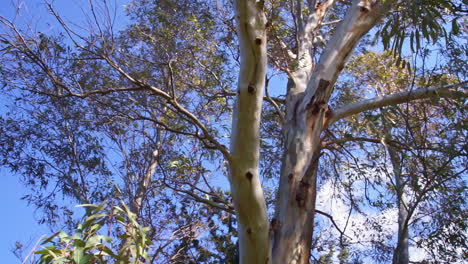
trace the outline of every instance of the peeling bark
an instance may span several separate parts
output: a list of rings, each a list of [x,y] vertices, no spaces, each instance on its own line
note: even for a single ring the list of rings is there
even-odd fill
[[[277,228],[272,236],[272,253],[273,263],[301,263],[305,264],[309,262],[313,229],[316,194],[317,171],[319,162],[321,145],[320,135],[322,131],[326,115],[330,116],[328,109],[328,101],[334,85],[339,74],[343,68],[347,58],[363,35],[375,25],[382,16],[387,7],[381,4],[372,4],[363,11],[361,1],[355,1],[332,37],[320,59],[318,64],[314,66],[312,74],[302,72],[290,74],[288,88],[286,121],[284,129],[285,143],[285,148],[278,192],[275,216]]]

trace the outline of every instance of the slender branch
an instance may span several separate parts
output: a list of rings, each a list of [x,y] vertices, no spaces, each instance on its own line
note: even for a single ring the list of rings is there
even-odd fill
[[[323,26],[327,26],[331,25],[336,24],[342,21],[342,19],[338,19],[331,21],[322,23],[321,25]]]
[[[350,237],[348,236],[338,227],[337,223],[336,223],[331,215],[320,210],[316,209],[315,208],[315,212],[324,216],[330,219],[330,220],[336,229],[337,229],[340,234],[345,236]]]
[[[107,56],[103,56],[103,59],[107,61],[108,64],[116,70],[124,77],[136,85],[142,87],[151,91],[156,95],[166,99],[168,103],[174,107],[178,112],[185,116],[189,119],[198,127],[203,131],[203,136],[216,146],[216,148],[222,152],[226,159],[230,160],[231,156],[228,151],[226,147],[220,144],[210,133],[203,123],[191,112],[184,107],[179,104],[172,96],[158,88],[147,84],[135,79],[126,72]]]
[[[323,141],[322,144],[322,148],[330,148],[330,146],[336,144],[340,144],[345,143],[351,141],[360,141],[374,143],[380,143],[383,141],[380,139],[369,138],[359,137],[344,137],[342,138],[341,138],[329,141]]]
[[[207,128],[194,114],[184,107],[177,102],[174,97],[162,90],[156,87],[147,84],[139,80],[134,78],[122,68],[106,54],[93,51],[79,44],[73,37],[73,35],[89,43],[86,39],[81,36],[70,29],[68,26],[56,12],[51,4],[47,2],[48,7],[54,16],[58,21],[67,33],[73,42],[76,46],[82,49],[90,52],[100,57],[104,60],[113,68],[129,81],[139,87],[152,91],[156,95],[165,99],[171,105],[180,113],[185,116],[189,119],[198,127],[203,131],[203,136],[209,141],[215,145],[218,150],[222,152],[223,156],[228,160],[232,158],[226,147],[219,143],[211,134]]]
[[[391,105],[406,103],[416,100],[437,97],[437,96],[447,98],[464,98],[468,97],[468,91],[466,90],[468,81],[460,83],[436,87],[422,88],[410,91],[382,96],[377,97],[348,105],[334,111],[330,119],[329,124],[331,124],[343,118],[351,116],[365,111],[372,110]],[[465,89],[460,91],[451,89],[462,87]]]
[[[269,80],[267,77],[265,87],[266,102],[267,100],[275,109],[279,116],[281,124],[284,124],[285,119],[283,111],[281,111],[281,110],[277,103],[273,100],[272,99],[269,94],[268,83],[269,85]]]
[[[296,55],[291,49],[289,49],[288,45],[281,39],[277,36],[275,34],[274,39],[275,37],[275,41],[277,41],[280,46],[286,53],[288,58],[291,59],[295,59]]]
[[[228,205],[227,207],[224,206],[215,202],[201,197],[190,191],[179,189],[167,186],[177,192],[180,192],[188,195],[190,197],[187,197],[197,202],[203,203],[212,207],[214,207],[227,212],[234,214],[234,209],[233,207]]]

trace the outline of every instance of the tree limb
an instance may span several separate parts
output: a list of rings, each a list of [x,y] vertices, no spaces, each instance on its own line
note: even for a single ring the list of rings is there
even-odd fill
[[[343,118],[357,114],[365,111],[372,110],[391,105],[406,103],[415,100],[438,97],[437,96],[445,98],[464,98],[468,97],[468,91],[466,90],[468,81],[467,81],[456,84],[452,84],[438,87],[421,88],[410,91],[381,96],[365,100],[348,105],[334,111],[334,112],[329,121],[329,125]],[[465,90],[458,91],[453,88],[463,87]]]
[[[320,210],[316,209],[315,208],[315,212],[324,216],[328,218],[329,219],[340,234],[346,236],[346,234],[338,227],[337,223],[336,223],[331,215]]]

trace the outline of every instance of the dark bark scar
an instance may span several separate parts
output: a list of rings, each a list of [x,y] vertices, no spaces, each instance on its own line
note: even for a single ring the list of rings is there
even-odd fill
[[[370,11],[371,7],[371,1],[369,0],[364,0],[359,4],[360,10],[362,13],[366,13]]]
[[[322,93],[326,91],[330,83],[330,81],[324,79],[320,79],[317,90],[316,94],[317,93]]]
[[[306,182],[303,180],[300,181],[297,191],[296,196],[297,197],[295,197],[299,207],[303,207],[305,206],[305,202],[307,198],[308,194],[308,189],[310,188],[310,184]]]
[[[249,85],[248,87],[248,91],[250,94],[254,94],[256,89],[255,89],[253,85]]]
[[[274,232],[278,230],[279,230],[280,226],[280,221],[275,218],[273,218],[270,223],[270,231]]]
[[[245,175],[247,179],[251,182],[252,181],[253,175],[249,170]]]
[[[320,79],[319,83],[316,90],[315,95],[311,98],[306,106],[306,108],[309,112],[311,117],[312,116],[316,116],[321,110],[325,110],[325,112],[327,108],[327,104],[325,102],[324,98],[328,88],[330,84],[330,81],[324,79]]]
[[[294,124],[297,124],[297,116],[298,108],[300,103],[298,99],[298,102],[297,100],[294,106],[293,115],[293,120]]]
[[[334,114],[333,110],[331,109],[329,105],[326,107],[325,114],[323,122],[323,129],[329,128],[328,127],[330,123],[330,120],[333,118]]]

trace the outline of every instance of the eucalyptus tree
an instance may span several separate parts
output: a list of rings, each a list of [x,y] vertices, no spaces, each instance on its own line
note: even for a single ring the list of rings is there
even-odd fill
[[[463,12],[459,2],[441,1],[420,2],[359,0],[353,1],[265,1],[261,0],[203,1],[136,0],[127,5],[131,23],[118,33],[107,2],[89,2],[89,35],[70,24],[46,1],[47,8],[61,27],[61,35],[40,33],[2,17],[3,30],[0,36],[3,65],[1,69],[7,93],[18,100],[14,113],[2,119],[2,164],[25,175],[27,179],[41,178],[39,193],[51,194],[51,179],[64,194],[78,201],[98,200],[113,197],[107,179],[122,185],[123,194],[140,219],[153,227],[152,239],[156,241],[152,261],[210,262],[213,258],[185,253],[191,245],[198,248],[202,232],[222,223],[228,223],[227,237],[233,236],[232,227],[237,226],[240,263],[309,263],[312,244],[318,171],[321,159],[323,131],[342,119],[365,111],[431,97],[465,97],[467,92],[456,90],[467,85],[464,80],[449,86],[423,87],[350,103],[332,111],[329,106],[330,95],[341,92],[334,87],[356,45],[367,34],[381,35],[385,46],[400,52],[404,42],[409,38],[412,48],[418,49],[425,38],[435,41],[447,31],[443,21],[450,19],[454,35],[458,32],[458,20]],[[276,70],[285,73],[288,82],[283,98],[274,98],[265,87]],[[261,171],[277,178],[274,215],[269,218],[269,190]],[[229,182],[229,194],[225,193],[216,178],[226,174]],[[205,238],[203,251],[230,247],[210,244]],[[270,165],[264,160],[281,161],[281,166]],[[44,196],[31,196],[31,201],[44,201]],[[232,212],[236,215],[234,224],[230,219]],[[214,212],[218,219],[209,219]]]
[[[365,251],[371,252],[373,247],[376,254],[362,253],[360,255],[377,256],[376,262],[389,261],[393,253],[393,263],[409,263],[411,257],[409,247],[416,251],[418,247],[432,253],[423,260],[429,261],[440,260],[455,262],[463,258],[459,251],[465,246],[463,229],[465,224],[456,220],[464,217],[464,193],[466,166],[466,145],[463,141],[464,136],[464,97],[421,101],[400,105],[393,105],[371,111],[367,111],[343,120],[327,131],[327,137],[324,141],[326,163],[341,164],[336,169],[338,175],[328,178],[327,182],[334,181],[343,186],[342,200],[348,205],[351,218],[367,217],[371,220],[368,228],[358,224],[347,224],[340,219],[340,243],[347,245],[359,243],[369,245]],[[378,54],[373,52],[368,52],[360,56],[352,59],[345,69],[343,79],[337,86],[344,90],[350,89],[334,100],[338,105],[368,97],[365,92],[380,95],[391,92],[399,92],[421,86],[450,85],[459,82],[455,74],[448,74],[450,61],[440,61],[430,70],[428,66],[417,68],[401,68],[391,53]],[[395,237],[391,233],[392,226],[388,226],[388,221],[393,208],[397,208],[394,220],[398,219],[398,226]],[[428,244],[428,239],[435,243],[436,237],[438,242],[446,241],[443,247]],[[361,228],[362,235],[356,235],[357,228]],[[349,250],[360,251],[355,245]],[[452,219],[450,224],[441,219]],[[375,208],[382,213],[376,213],[372,208]]]

